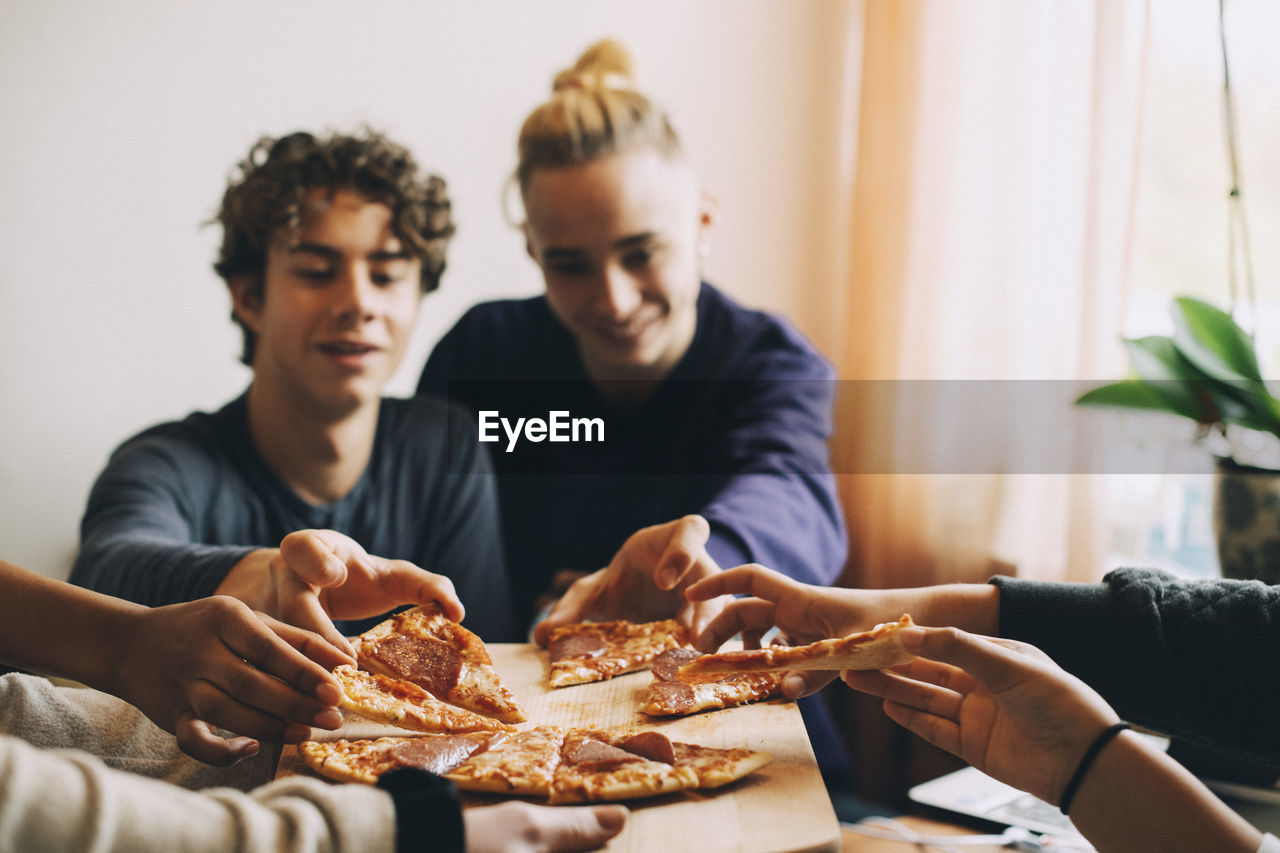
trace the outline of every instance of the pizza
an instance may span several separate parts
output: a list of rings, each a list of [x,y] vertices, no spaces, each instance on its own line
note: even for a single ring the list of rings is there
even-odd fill
[[[608,732],[589,729],[574,729],[567,734],[560,751],[560,760],[555,770],[550,797],[554,803],[579,803],[626,800],[657,796],[697,787],[697,776],[689,768],[676,765],[673,745],[661,733],[649,732],[654,741],[661,741],[667,751],[665,756],[648,757],[655,750],[627,749],[628,737],[614,739]]]
[[[444,616],[437,604],[408,608],[353,639],[359,667],[364,670],[415,684],[448,703],[509,723],[522,722],[527,718],[510,692],[501,682],[483,641],[468,629]]]
[[[802,646],[793,647],[776,645],[760,649],[728,651],[696,658],[681,666],[677,673],[679,681],[694,683],[720,680],[727,674],[740,673],[781,672],[800,670],[858,670],[881,669],[909,662],[915,657],[904,650],[897,635],[900,630],[914,625],[909,615],[905,614],[897,622],[883,623],[869,630],[840,638],[826,639]]]
[[[511,725],[481,714],[447,704],[416,684],[375,673],[366,672],[344,664],[332,670],[345,694],[340,708],[372,721],[381,722],[416,731],[460,733],[482,731],[508,731],[514,729]]]
[[[548,639],[550,665],[548,683],[553,688],[599,681],[645,668],[664,650],[686,644],[687,631],[673,619],[643,623],[633,623],[625,620],[608,622],[585,622],[557,627],[550,632]]]
[[[520,731],[495,747],[442,774],[453,780],[461,790],[524,796],[546,797],[550,795],[556,768],[559,763],[559,753],[567,732],[566,728],[550,725],[543,725]]]
[[[439,774],[447,772],[472,755],[494,746],[508,736],[505,732],[481,732],[462,734],[439,734],[410,737],[382,737],[372,740],[304,741],[298,748],[303,762],[315,772],[338,781],[374,784],[381,775],[401,767],[413,767]]]
[[[533,727],[516,733],[444,734],[303,743],[299,749],[305,762],[315,772],[338,781],[373,783],[384,773],[402,767],[419,767],[452,779],[460,790],[542,798],[556,804],[634,800],[687,790],[716,788],[740,779],[772,761],[770,754],[744,748],[721,749],[671,741],[659,731],[638,732],[567,728],[549,725]]]
[[[720,709],[763,700],[777,694],[780,690],[783,672],[734,673],[715,681],[688,683],[677,680],[677,674],[682,666],[702,656],[702,652],[686,647],[665,650],[653,661],[652,670],[654,679],[640,708],[641,713],[653,716],[687,715],[707,710]]]

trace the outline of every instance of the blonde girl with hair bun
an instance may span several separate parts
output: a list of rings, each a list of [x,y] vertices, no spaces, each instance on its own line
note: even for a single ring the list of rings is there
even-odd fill
[[[534,298],[491,301],[475,306],[439,341],[424,370],[418,391],[449,396],[476,412],[495,412],[510,424],[559,412],[603,423],[603,440],[528,440],[487,444],[497,476],[514,603],[542,641],[551,627],[588,618],[647,620],[676,617],[697,631],[723,607],[723,601],[689,603],[682,598],[685,586],[724,567],[758,561],[799,580],[826,585],[836,578],[845,560],[845,532],[828,460],[835,372],[807,341],[781,317],[745,308],[701,278],[715,204],[696,177],[667,114],[634,84],[631,56],[619,42],[607,38],[589,47],[571,67],[556,74],[549,98],[529,114],[519,133],[515,179],[523,200],[525,249],[543,274],[545,293]],[[833,729],[824,724],[810,731],[823,758],[842,756],[840,745],[822,741]]]

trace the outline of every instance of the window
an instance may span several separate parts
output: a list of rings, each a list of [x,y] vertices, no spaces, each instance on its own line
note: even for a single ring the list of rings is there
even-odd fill
[[[1192,295],[1225,307],[1230,303],[1228,209],[1229,170],[1224,118],[1223,65],[1217,2],[1163,2],[1150,4],[1149,52],[1134,228],[1131,291],[1123,329],[1129,337],[1170,333],[1169,302],[1176,295]],[[1257,304],[1237,306],[1237,321],[1255,332],[1264,377],[1280,377],[1280,117],[1280,64],[1273,35],[1280,32],[1280,5],[1271,0],[1225,0],[1225,32],[1236,120],[1236,144]],[[1203,452],[1203,474],[1152,472],[1151,476],[1115,476],[1109,484],[1110,551],[1108,565],[1154,565],[1192,576],[1215,575],[1218,570],[1211,519],[1213,482],[1211,458]],[[1245,273],[1237,252],[1242,298]]]

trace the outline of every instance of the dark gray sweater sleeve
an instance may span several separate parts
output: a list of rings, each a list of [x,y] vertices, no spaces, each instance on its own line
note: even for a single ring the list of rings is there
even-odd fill
[[[211,595],[226,574],[253,547],[202,544],[195,525],[210,513],[208,506],[220,488],[215,466],[187,443],[154,431],[123,444],[114,454],[92,488],[81,526],[81,546],[70,576],[72,583],[154,607]]]
[[[1166,734],[1182,737],[1235,754],[1280,765],[1280,595],[1280,589],[1255,581],[1214,580],[1186,581],[1149,569],[1122,569],[1109,573],[1100,584],[1046,583],[999,577],[991,581],[1000,588],[1000,635],[1039,646],[1059,664],[1094,688],[1127,720]]]

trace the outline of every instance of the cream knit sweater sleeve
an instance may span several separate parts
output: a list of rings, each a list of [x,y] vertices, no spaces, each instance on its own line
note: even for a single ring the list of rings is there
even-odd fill
[[[72,750],[42,751],[16,738],[0,735],[0,851],[67,851],[71,853],[203,851],[270,851],[284,853],[299,851],[358,851],[394,853],[396,817],[391,798],[379,789],[353,785],[334,786],[316,780],[299,778],[277,781],[245,793],[224,787],[193,792],[167,783],[110,769],[88,753]]]

